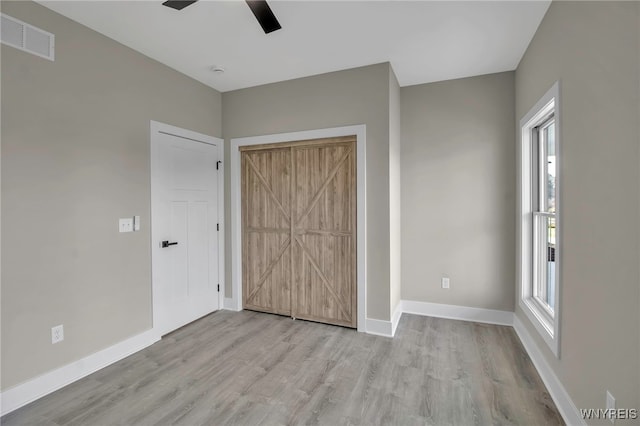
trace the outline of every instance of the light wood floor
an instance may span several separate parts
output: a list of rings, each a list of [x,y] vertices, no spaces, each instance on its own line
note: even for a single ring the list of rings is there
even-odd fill
[[[563,424],[562,419],[516,335],[510,327],[497,326],[403,314],[395,339],[367,335],[348,329],[248,311],[236,313],[221,310],[177,331],[152,346],[2,418],[2,425],[211,425],[300,424],[339,425],[343,424],[460,425],[510,424],[531,425]]]

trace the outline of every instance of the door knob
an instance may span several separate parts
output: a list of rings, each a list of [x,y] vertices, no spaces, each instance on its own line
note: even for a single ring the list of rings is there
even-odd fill
[[[166,248],[173,245],[177,245],[179,243],[177,242],[170,242],[166,240],[161,242],[161,246],[162,248]]]

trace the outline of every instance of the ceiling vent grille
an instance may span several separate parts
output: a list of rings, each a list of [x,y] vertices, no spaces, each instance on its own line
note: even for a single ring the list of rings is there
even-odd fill
[[[50,60],[54,61],[54,47],[55,35],[4,14],[0,14],[1,19],[0,24],[1,41],[2,43]]]

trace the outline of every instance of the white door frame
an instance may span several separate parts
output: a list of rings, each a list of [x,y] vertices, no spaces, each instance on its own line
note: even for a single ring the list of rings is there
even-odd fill
[[[159,134],[166,134],[198,142],[214,145],[218,148],[219,167],[218,180],[218,219],[220,226],[218,234],[218,281],[220,288],[218,295],[218,309],[223,309],[225,283],[224,242],[224,170],[223,166],[224,152],[224,140],[167,124],[150,120],[150,158],[151,180],[151,231],[150,235],[152,272],[152,301],[153,323],[154,331],[161,333],[157,328],[159,311],[157,297],[158,291],[157,282],[154,278],[158,273],[154,258],[159,249],[158,243],[159,239],[153,222],[154,208],[154,201],[158,196],[158,170],[156,162],[158,152]]]
[[[240,154],[239,147],[263,144],[287,142],[355,135],[357,140],[357,285],[357,329],[361,332],[366,331],[366,233],[366,125],[350,126],[286,133],[239,138],[231,139],[230,165],[231,183],[231,224],[232,282],[233,296],[224,307],[239,311],[242,310],[242,256],[241,223],[241,201]]]

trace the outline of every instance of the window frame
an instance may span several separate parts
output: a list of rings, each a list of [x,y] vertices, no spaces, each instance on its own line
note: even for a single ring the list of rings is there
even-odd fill
[[[560,84],[556,81],[553,85],[528,113],[519,121],[520,137],[518,148],[519,153],[518,218],[518,245],[517,249],[519,291],[518,304],[556,357],[560,357],[561,281],[561,215],[561,169],[560,165],[561,151],[560,131],[561,127],[560,100]],[[538,263],[534,259],[534,214],[545,214],[542,207],[546,207],[546,201],[539,207],[540,199],[534,199],[543,195],[538,189],[546,177],[540,176],[538,169],[541,154],[543,153],[538,140],[537,129],[547,124],[553,115],[554,125],[556,165],[555,210],[556,229],[555,234],[555,288],[553,312],[539,300],[534,289],[534,269]]]

